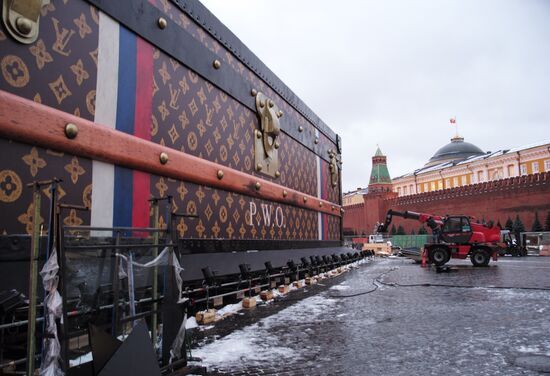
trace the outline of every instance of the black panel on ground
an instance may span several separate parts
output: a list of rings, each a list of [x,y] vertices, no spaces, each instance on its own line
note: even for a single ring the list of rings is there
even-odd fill
[[[119,348],[121,346],[122,342],[105,332],[99,327],[89,323],[89,333],[90,343],[92,351],[94,372],[97,375],[103,368],[113,355]]]
[[[133,329],[133,330],[101,371],[98,376],[118,376],[122,375],[143,376],[160,376],[161,372],[157,360],[151,341],[145,321],[140,320]]]

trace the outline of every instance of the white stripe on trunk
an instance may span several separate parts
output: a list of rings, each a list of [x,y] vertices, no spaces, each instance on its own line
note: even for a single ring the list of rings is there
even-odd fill
[[[102,12],[99,12],[99,31],[98,64],[96,96],[95,122],[114,129],[116,125],[118,80],[119,50],[119,24]],[[93,160],[91,226],[111,227],[113,223],[114,172],[114,165]]]

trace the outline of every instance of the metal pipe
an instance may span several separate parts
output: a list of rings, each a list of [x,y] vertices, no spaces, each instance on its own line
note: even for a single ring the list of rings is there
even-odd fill
[[[252,279],[252,281],[255,281],[260,280],[266,278],[273,278],[287,275],[284,273],[276,273],[278,274],[267,275],[264,277],[257,277]],[[237,281],[233,282],[230,282],[214,286],[219,288],[223,287],[226,287],[240,284],[243,281]],[[196,288],[191,290],[187,290],[183,292],[187,294],[207,291],[205,287],[199,287],[201,288]]]
[[[27,375],[34,375],[34,359],[36,343],[35,342],[36,320],[37,289],[38,275],[38,261],[40,241],[40,224],[41,194],[39,185],[35,183],[33,194],[33,212],[32,227],[31,250],[31,254],[29,282],[29,302],[28,321],[30,324],[27,331]]]
[[[156,245],[152,244],[137,244],[123,245],[115,246],[111,244],[99,245],[67,245],[64,247],[68,250],[78,251],[79,250],[92,250],[110,248],[118,248],[123,250],[126,249],[144,249],[164,247],[164,245]]]
[[[114,256],[112,263],[112,277],[113,299],[112,322],[111,330],[112,328],[112,336],[117,337],[118,308],[119,304],[119,278],[118,274],[119,264],[119,257],[115,257],[118,253],[118,247],[120,243],[120,232],[117,231],[115,243],[116,247],[114,250]]]
[[[0,365],[0,370],[2,370],[13,365],[17,365],[25,363],[27,360],[27,358],[23,358],[21,359],[15,360],[4,363]],[[40,354],[36,354],[34,358],[36,359],[40,358],[41,355]]]
[[[154,348],[156,348],[157,336],[157,312],[158,307],[155,301],[152,308],[155,312],[152,316],[151,321],[151,336]],[[154,300],[157,298],[158,282],[158,268],[156,265],[153,269],[152,293],[152,297]],[[156,201],[152,201],[153,205],[153,225],[160,229],[158,226],[159,218],[159,200],[154,200]],[[159,232],[155,232],[153,235],[153,241],[155,245],[153,249],[153,260],[158,256],[159,236]]]
[[[104,305],[97,308],[97,310],[91,310],[93,311],[87,310],[73,311],[66,313],[69,318],[81,315],[87,314],[94,311],[99,311],[113,308],[113,304],[107,304],[109,305]],[[0,325],[0,330],[13,328],[16,327],[23,326],[28,324],[28,320],[15,321],[17,322],[8,323]],[[138,300],[135,303],[138,305],[151,302],[156,303],[162,301],[162,296],[154,300],[151,298],[146,298]],[[44,320],[44,316],[36,318],[36,322],[40,322]],[[128,305],[128,302],[124,302],[123,305]]]
[[[136,313],[135,308],[135,297],[134,282],[133,259],[133,252],[129,252],[128,271],[128,286],[129,306],[130,316],[135,316]],[[132,321],[132,325],[133,327],[133,323]]]
[[[237,294],[243,292],[243,293],[249,291],[253,289],[252,287],[248,288],[242,289],[226,293],[208,297],[209,298],[203,298],[195,300],[196,304],[197,303],[203,302],[208,300],[212,300],[218,297],[230,296],[231,295]],[[259,288],[265,287],[270,285],[268,284],[262,284],[264,285],[259,285],[254,287],[261,287]]]

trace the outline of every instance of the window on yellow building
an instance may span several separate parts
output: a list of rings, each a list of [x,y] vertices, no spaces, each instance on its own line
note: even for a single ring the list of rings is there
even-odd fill
[[[445,182],[445,188],[450,188],[450,179],[446,179]]]
[[[424,186],[424,192],[427,192],[428,190],[428,183],[425,183]]]
[[[414,190],[412,183],[409,187],[409,190],[410,194],[414,194],[415,193]]]
[[[545,159],[544,164],[545,171],[548,171],[546,172],[550,171],[550,160],[546,160]]]
[[[526,164],[521,164],[520,167],[520,174],[523,175],[527,175],[527,168]]]
[[[466,183],[467,181],[466,176],[461,176],[461,185],[465,185],[468,183]]]
[[[478,171],[477,176],[477,181],[480,182],[480,183],[484,181],[484,172],[482,171]]]
[[[537,162],[533,162],[532,165],[532,169],[533,173],[538,173],[539,171],[539,165],[538,160]]]
[[[515,175],[515,170],[514,165],[508,165],[507,168],[508,172],[508,176],[511,177]]]
[[[497,169],[499,168],[495,169],[494,168],[492,175],[492,180],[497,180],[502,178],[502,174],[501,169]]]
[[[430,186],[430,190],[433,191],[437,188],[436,187],[435,182],[431,182]]]
[[[456,187],[458,186],[458,177],[454,177],[453,180],[453,186]]]
[[[437,183],[438,187],[439,190],[443,189],[443,181],[441,180],[440,179]]]

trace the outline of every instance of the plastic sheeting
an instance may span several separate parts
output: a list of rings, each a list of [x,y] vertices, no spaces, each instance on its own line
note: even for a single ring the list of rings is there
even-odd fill
[[[175,270],[175,274],[176,282],[179,293],[178,303],[181,303],[187,300],[187,298],[183,298],[182,294],[183,290],[182,291],[183,280],[180,273],[185,270],[181,266],[175,252],[171,251],[169,247],[166,247],[156,258],[144,264],[132,261],[132,266],[143,268],[149,268],[161,266],[173,266]],[[119,278],[123,279],[128,277],[128,258],[122,254],[117,254],[126,264],[124,267],[122,262],[120,263]]]
[[[42,279],[44,289],[47,293],[44,300],[45,312],[45,335],[43,341],[43,356],[40,369],[40,376],[62,376],[64,373],[61,367],[61,349],[57,331],[56,320],[62,318],[62,298],[57,290],[59,279],[58,275],[59,267],[57,257],[57,251],[54,247],[49,258],[40,272]]]
[[[187,314],[185,314],[181,325],[177,335],[173,342],[172,346],[170,350],[170,356],[169,363],[171,363],[175,360],[177,360],[180,356],[183,345],[184,345],[186,328],[187,316]]]
[[[132,262],[133,267],[148,268],[163,266],[174,266],[176,282],[179,294],[178,295],[178,303],[184,303],[187,299],[182,296],[183,279],[180,274],[184,269],[181,266],[175,252],[171,251],[169,247],[166,247],[156,258],[144,264],[133,261]],[[170,354],[170,363],[179,358],[185,339],[185,330],[187,315],[185,315],[177,335],[172,344]],[[118,255],[126,264],[125,268],[120,262],[119,278],[123,279],[128,277],[128,272],[130,268],[128,268],[128,259],[126,256],[118,254]]]

